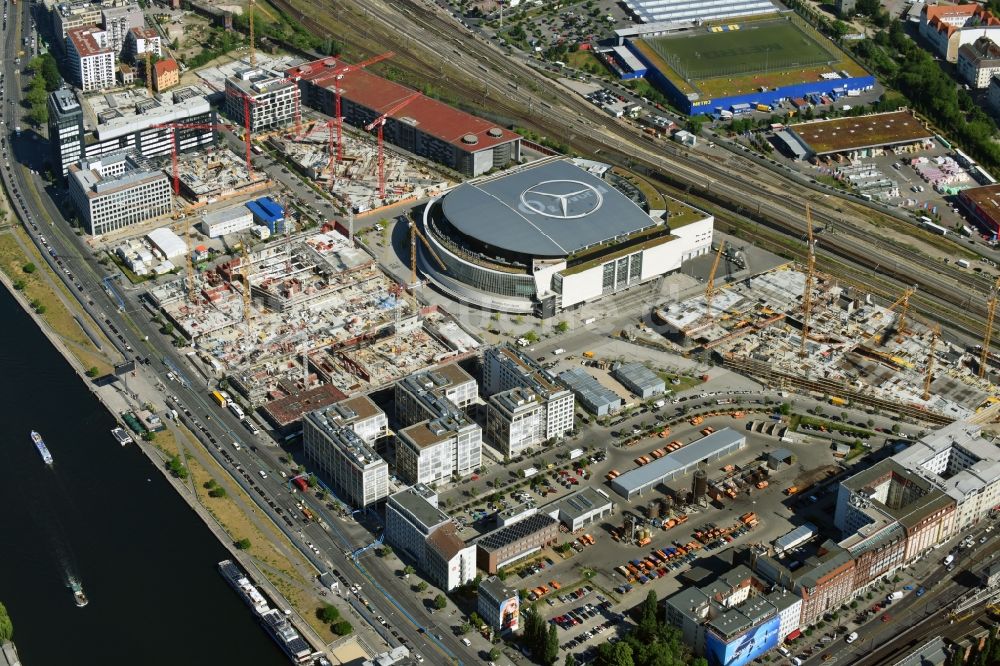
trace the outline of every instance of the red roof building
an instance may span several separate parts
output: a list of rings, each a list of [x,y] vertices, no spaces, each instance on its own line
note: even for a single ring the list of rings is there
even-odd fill
[[[383,132],[384,139],[404,150],[440,163],[467,176],[477,176],[520,160],[520,136],[489,121],[459,110],[419,93],[406,105],[388,116]],[[336,82],[341,91],[341,109],[344,120],[354,126],[363,127],[414,94],[414,90],[360,69],[350,71]],[[286,71],[287,76],[298,78],[304,103],[328,115],[334,115],[334,86],[336,68],[348,64],[331,57],[297,66]]]

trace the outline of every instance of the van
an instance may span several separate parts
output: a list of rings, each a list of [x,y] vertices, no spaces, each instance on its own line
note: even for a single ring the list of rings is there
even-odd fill
[[[854,642],[858,639],[858,635],[857,632],[852,632],[846,636],[845,641],[849,644]]]
[[[463,644],[468,647],[471,647],[471,641],[467,638],[463,638],[461,639]]]
[[[259,470],[259,474],[262,479],[266,479],[267,478],[267,474],[263,470]]]
[[[783,656],[787,658],[791,656],[791,652],[784,647],[780,646],[778,648],[778,652]]]
[[[553,355],[559,355],[565,353],[566,350],[563,348],[558,348],[552,351]]]
[[[233,443],[235,450],[240,451],[241,449],[241,447],[239,443],[235,441]]]

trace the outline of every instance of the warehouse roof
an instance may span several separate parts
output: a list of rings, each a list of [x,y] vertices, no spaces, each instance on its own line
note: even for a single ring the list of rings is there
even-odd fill
[[[497,145],[520,139],[518,134],[499,127],[494,123],[454,108],[444,103],[419,94],[402,109],[390,116],[436,138],[468,151],[476,151],[491,148]],[[363,69],[354,69],[344,74],[337,82],[343,98],[381,114],[413,94],[414,90],[376,75]],[[324,87],[332,86],[334,82],[332,75],[334,69],[348,64],[331,57],[303,64],[286,71],[289,76],[296,76]]]
[[[909,111],[897,111],[856,117],[846,117],[830,120],[802,123],[791,126],[790,131],[795,135],[817,155],[851,151],[866,148],[913,143],[933,137],[934,133],[926,127],[922,121]]]
[[[550,515],[555,514],[568,517],[570,522],[594,512],[608,508],[613,504],[609,496],[603,491],[598,488],[585,486],[565,497],[551,503],[541,510]]]
[[[564,256],[653,226],[658,224],[633,201],[601,179],[565,160],[551,160],[463,184],[443,197],[442,210],[449,223],[462,233],[486,245],[533,256]]]
[[[641,392],[650,391],[656,391],[663,392],[665,388],[665,381],[659,376],[641,363],[633,362],[617,365],[613,370],[613,376],[631,390],[637,389]]]
[[[569,387],[585,406],[595,412],[606,406],[613,409],[619,407],[622,401],[620,397],[614,392],[600,384],[595,378],[581,368],[576,367],[565,371],[559,374],[559,379]]]
[[[187,245],[181,238],[170,229],[166,227],[162,227],[149,232],[146,236],[165,256],[168,259],[184,255],[187,251]]]
[[[684,472],[703,460],[722,455],[736,448],[741,448],[745,441],[745,435],[727,427],[700,439],[645,465],[626,472],[613,480],[612,485],[616,491],[625,496],[653,485],[671,475]]]
[[[251,214],[244,205],[235,205],[205,213],[203,216],[203,220],[206,224],[211,225],[217,224],[244,217]]]

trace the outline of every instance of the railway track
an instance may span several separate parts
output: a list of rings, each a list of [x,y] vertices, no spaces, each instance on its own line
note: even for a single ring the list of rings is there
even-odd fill
[[[876,246],[862,240],[868,232],[857,221],[870,213],[849,202],[833,199],[841,208],[835,210],[822,194],[810,192],[804,197],[789,196],[803,187],[774,172],[763,173],[757,163],[733,153],[724,167],[692,155],[682,147],[667,141],[649,146],[638,140],[634,128],[608,120],[605,115],[556,82],[543,79],[539,73],[466,30],[435,5],[417,0],[400,0],[391,4],[370,0],[358,11],[351,2],[339,2],[336,17],[343,33],[363,37],[373,34],[373,24],[396,36],[391,44],[371,43],[360,57],[392,48],[399,54],[390,64],[418,78],[446,84],[458,97],[483,100],[487,115],[512,122],[529,119],[533,125],[582,151],[637,170],[654,179],[695,193],[737,214],[794,238],[805,238],[805,199],[813,199],[813,217],[817,225],[834,225],[839,233],[821,236],[822,250],[873,271],[897,286],[897,293],[916,283],[919,294],[911,299],[911,307],[963,335],[982,339],[986,297],[993,283],[945,265],[928,266],[929,258],[905,245],[879,241]],[[330,32],[316,17],[330,8],[312,0],[271,0],[280,9],[301,19],[306,28],[324,37]],[[959,310],[955,296],[959,293],[975,295]],[[863,282],[867,275],[855,272],[854,278]]]

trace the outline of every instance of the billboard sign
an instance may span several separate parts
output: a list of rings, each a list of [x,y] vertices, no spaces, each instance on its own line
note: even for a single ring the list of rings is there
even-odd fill
[[[500,633],[515,632],[519,627],[519,599],[516,595],[503,601],[500,606]]]
[[[742,666],[750,662],[778,645],[779,639],[780,617],[776,615],[764,623],[727,643],[712,632],[708,632],[706,639],[706,652],[710,666]]]

